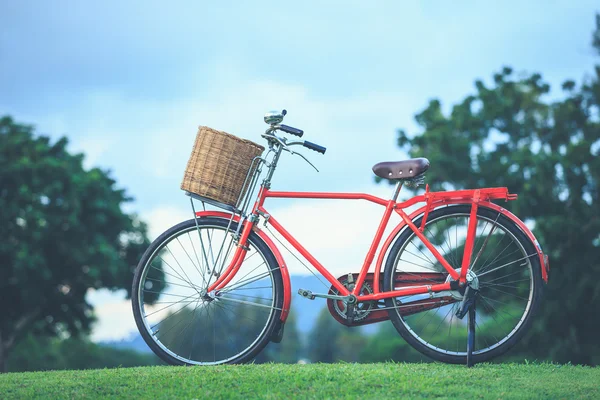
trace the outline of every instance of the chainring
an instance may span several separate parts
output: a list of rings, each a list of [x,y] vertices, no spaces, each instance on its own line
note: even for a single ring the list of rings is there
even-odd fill
[[[373,301],[366,302],[360,302],[355,306],[353,321],[357,322],[363,320],[368,317],[371,311],[376,308]],[[327,300],[330,309],[333,309],[341,318],[345,320],[347,319],[346,310],[347,308],[345,302],[338,300],[329,299]],[[373,289],[370,284],[365,281],[362,286],[360,293],[360,295],[374,294]],[[354,290],[354,283],[349,284],[346,276],[337,279],[349,290]],[[338,295],[338,290],[332,286],[330,289],[330,294]]]

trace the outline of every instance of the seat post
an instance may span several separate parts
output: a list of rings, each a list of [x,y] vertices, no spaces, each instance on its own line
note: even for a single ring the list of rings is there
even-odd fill
[[[400,191],[402,187],[402,181],[399,180],[397,183],[394,194],[393,195],[392,199],[395,203],[396,202],[399,195]]]

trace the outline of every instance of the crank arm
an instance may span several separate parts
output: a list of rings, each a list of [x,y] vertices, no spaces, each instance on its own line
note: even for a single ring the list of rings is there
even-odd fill
[[[313,293],[312,291],[303,289],[299,289],[298,294],[302,296],[311,300],[313,300],[316,298],[323,298],[342,301],[346,303],[351,302],[352,302],[351,298],[354,297],[350,295],[348,296],[341,296],[337,295],[325,294]]]

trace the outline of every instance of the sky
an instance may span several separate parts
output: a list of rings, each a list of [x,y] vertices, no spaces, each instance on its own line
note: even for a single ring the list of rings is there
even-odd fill
[[[48,2],[26,1],[0,3],[0,115],[12,115],[18,122],[36,125],[37,132],[56,139],[67,135],[72,151],[85,153],[85,166],[105,168],[135,200],[126,206],[126,211],[138,213],[149,225],[152,239],[174,224],[191,217],[188,199],[179,188],[198,125],[207,125],[258,142],[266,126],[261,118],[266,111],[288,109],[284,123],[305,130],[305,139],[328,147],[325,156],[307,150],[305,154],[320,170],[319,174],[299,158],[283,157],[272,183],[275,190],[296,190],[366,192],[389,198],[392,188],[374,184],[371,167],[378,162],[404,159],[405,155],[395,145],[397,128],[420,132],[413,117],[434,98],[440,98],[446,110],[473,91],[476,78],[490,83],[492,74],[508,64],[519,73],[539,72],[554,89],[550,96],[560,97],[559,84],[568,78],[580,81],[598,61],[590,46],[595,12],[600,12],[597,0],[559,1],[448,2],[348,1],[263,2],[147,1],[56,1]],[[335,275],[360,269],[383,210],[361,201],[301,201],[273,199],[266,208]],[[88,294],[99,318],[92,337],[98,340],[122,338],[135,329],[129,306],[122,293],[94,292]],[[284,254],[293,274],[307,274],[303,267]]]

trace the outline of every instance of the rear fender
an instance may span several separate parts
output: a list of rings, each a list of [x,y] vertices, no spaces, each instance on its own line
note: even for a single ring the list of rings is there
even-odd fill
[[[534,244],[540,260],[541,274],[544,282],[548,283],[549,265],[548,257],[543,252],[539,243],[529,228],[517,217],[509,211],[501,207],[494,203],[486,201],[480,201],[477,205],[492,209],[502,214],[513,221],[528,237]],[[380,275],[384,260],[393,242],[398,235],[407,225],[403,220],[394,229],[386,239],[378,256],[375,268],[374,287],[375,292],[379,291]],[[448,202],[440,201],[422,207],[409,215],[409,219],[413,220],[417,217],[442,206],[448,205]],[[472,204],[473,200],[454,200],[452,204]]]
[[[255,225],[253,229],[256,234],[265,242],[275,257],[280,269],[282,275],[284,290],[284,297],[283,308],[280,320],[285,323],[289,313],[291,301],[291,283],[288,269],[281,253],[270,237],[265,232],[261,230]],[[200,212],[196,212],[196,217],[200,218],[207,217],[215,217],[230,220],[233,214],[216,211],[202,211]],[[234,215],[233,221],[239,222],[240,218],[238,215]]]

